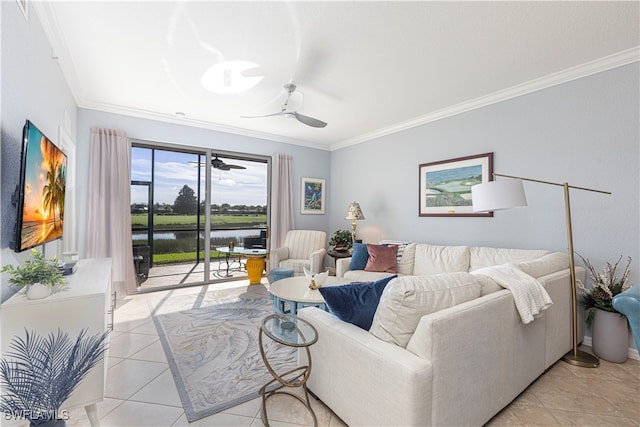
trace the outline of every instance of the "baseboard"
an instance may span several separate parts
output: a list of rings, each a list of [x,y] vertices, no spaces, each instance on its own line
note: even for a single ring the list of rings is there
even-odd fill
[[[628,357],[635,360],[640,360],[640,354],[637,349],[630,347],[629,346],[628,353]],[[585,336],[582,344],[586,346],[592,347],[592,338],[588,336]]]

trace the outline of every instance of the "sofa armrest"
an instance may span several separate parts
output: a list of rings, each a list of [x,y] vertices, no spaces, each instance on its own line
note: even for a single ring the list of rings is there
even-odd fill
[[[544,341],[545,319],[537,319],[529,324],[523,325],[515,306],[513,298],[509,290],[503,290],[423,316],[406,349],[433,361],[433,411],[437,416],[437,425],[483,425],[501,408],[505,406],[544,371]]]
[[[329,313],[314,307],[307,307],[298,311],[298,316],[310,322],[318,331],[318,341],[310,347],[312,368],[307,386],[348,425],[372,426],[377,425],[424,425],[424,420],[431,420],[431,405],[432,363],[415,355],[403,348],[378,339],[367,331],[341,320]],[[300,363],[306,364],[306,354],[302,348],[299,352]]]
[[[623,292],[613,297],[612,305],[615,309],[626,316],[639,352],[640,352],[640,283],[629,288]]]
[[[271,268],[275,268],[279,267],[280,262],[289,258],[289,247],[280,247],[282,248],[277,248],[271,251],[270,252],[270,260]]]
[[[322,248],[311,253],[310,262],[311,273],[319,273],[324,272],[324,264],[326,252],[326,249]]]
[[[345,273],[350,270],[351,261],[352,257],[349,257],[345,258],[340,258],[336,259],[336,277],[341,278],[343,278]]]

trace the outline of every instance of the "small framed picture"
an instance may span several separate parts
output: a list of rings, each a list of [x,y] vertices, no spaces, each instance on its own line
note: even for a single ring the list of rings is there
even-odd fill
[[[18,4],[19,8],[24,16],[25,20],[28,21],[28,0],[16,0]]]
[[[325,181],[324,179],[302,177],[301,194],[301,214],[325,214],[325,198],[326,194]]]
[[[474,213],[472,208],[471,187],[477,184],[485,183],[493,179],[493,152],[477,155],[423,164],[419,165],[419,217],[440,216],[464,216],[468,217],[493,216],[493,212],[479,213]]]

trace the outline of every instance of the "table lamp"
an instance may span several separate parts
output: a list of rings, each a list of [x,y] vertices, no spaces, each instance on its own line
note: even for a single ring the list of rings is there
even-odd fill
[[[512,180],[491,181],[471,187],[473,208],[474,212],[483,212],[506,209],[527,205],[522,180],[564,187],[565,210],[570,274],[572,305],[572,350],[563,357],[564,361],[573,365],[583,367],[596,367],[600,364],[597,357],[588,353],[578,350],[578,334],[577,293],[573,242],[571,221],[569,188],[607,194],[611,192],[609,192],[581,187],[572,186],[567,183],[558,183],[495,173],[494,177],[512,178]]]
[[[358,202],[352,202],[349,206],[348,211],[345,217],[348,220],[352,220],[352,243],[356,243],[356,220],[364,220],[365,218],[361,209]]]

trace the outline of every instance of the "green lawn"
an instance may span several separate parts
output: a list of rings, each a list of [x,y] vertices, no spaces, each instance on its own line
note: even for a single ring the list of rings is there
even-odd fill
[[[157,265],[175,263],[195,262],[196,258],[196,251],[192,252],[171,253],[159,254],[153,254],[153,263]],[[212,249],[210,257],[212,261],[216,261],[217,257],[224,254],[218,252]],[[204,260],[204,250],[200,254],[200,261]]]
[[[261,224],[266,224],[266,213],[259,215],[211,215],[212,226],[219,228],[229,228],[246,226],[250,227]],[[178,228],[196,225],[196,215],[154,215],[154,229],[171,228]],[[147,214],[131,214],[132,227],[143,227],[147,225]],[[204,224],[204,215],[200,215],[201,224]]]

